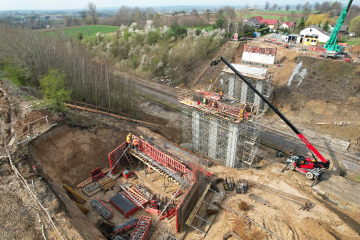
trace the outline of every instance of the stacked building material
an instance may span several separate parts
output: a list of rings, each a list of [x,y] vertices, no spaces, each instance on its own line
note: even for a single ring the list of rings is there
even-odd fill
[[[131,230],[136,227],[138,220],[136,217],[134,217],[132,218],[126,222],[113,228],[113,230],[115,234],[124,233],[130,230]]]
[[[130,236],[127,234],[125,234],[121,236],[117,236],[112,240],[130,240]]]
[[[136,213],[138,209],[137,205],[136,205],[126,197],[125,197],[123,193],[119,193],[117,194],[111,198],[110,198],[109,202],[120,212],[127,218]]]
[[[116,185],[114,180],[111,178],[107,178],[109,179],[105,180],[101,183],[100,184],[103,190],[105,190],[105,191],[115,186]]]
[[[148,232],[151,226],[152,219],[150,218],[152,217],[142,216],[141,217],[138,222],[136,227],[132,234],[131,238],[129,239],[134,240],[143,240],[145,239]]]
[[[110,210],[103,202],[96,198],[94,198],[91,202],[91,203],[94,207],[97,212],[107,220],[113,217],[113,211]]]
[[[151,199],[147,198],[147,197],[140,193],[139,188],[135,186],[136,187],[131,188],[131,187],[126,188],[126,189],[123,187],[120,188],[123,190],[123,195],[125,196],[140,208],[144,208],[148,203]]]

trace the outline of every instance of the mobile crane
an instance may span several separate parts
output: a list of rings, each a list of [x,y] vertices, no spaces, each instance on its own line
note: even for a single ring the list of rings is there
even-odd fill
[[[291,155],[287,160],[288,165],[284,169],[288,167],[292,170],[297,171],[305,175],[309,179],[315,179],[314,185],[317,179],[318,180],[323,172],[323,169],[329,169],[330,164],[329,160],[324,158],[317,150],[282,113],[266,98],[253,86],[247,78],[246,78],[231,65],[227,60],[220,56],[219,60],[215,60],[211,62],[211,66],[217,65],[221,60],[241,79],[275,112],[296,134],[306,145],[313,158],[303,156],[299,156]],[[320,159],[320,161],[317,160]]]
[[[328,41],[326,43],[324,47],[327,49],[326,54],[327,57],[336,57],[340,52],[340,54],[343,53],[344,49],[344,47],[336,44],[337,39],[337,35],[341,27],[350,8],[353,1],[354,0],[349,0],[349,1],[346,7],[343,8],[338,19],[337,19],[336,23]]]

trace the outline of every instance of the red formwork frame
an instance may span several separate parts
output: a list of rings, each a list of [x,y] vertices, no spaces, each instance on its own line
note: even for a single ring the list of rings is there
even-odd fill
[[[208,178],[211,174],[210,172],[206,171],[202,168],[198,166],[191,162],[190,163],[189,161],[188,166],[193,169],[194,174],[195,174],[195,170],[198,170],[202,175],[203,173],[204,175],[205,171]]]
[[[91,175],[93,182],[96,182],[104,178],[105,176],[104,172],[102,171],[100,167],[97,168],[91,171]]]
[[[181,173],[182,178],[189,182],[193,182],[195,180],[193,172],[190,170],[183,164],[175,160],[169,156],[165,154],[156,148],[147,143],[141,139],[133,135],[133,138],[137,138],[139,143],[138,146],[138,150],[142,151],[144,154],[150,157],[169,169],[177,173]]]
[[[145,240],[147,234],[151,226],[152,221],[151,217],[145,216],[141,216],[139,220],[135,229],[134,230],[130,239],[133,240]],[[141,236],[136,237],[136,236],[140,230],[141,231],[143,232],[139,235]],[[145,228],[145,230],[142,229]]]
[[[244,44],[244,52],[248,52],[264,54],[269,54],[273,56],[276,56],[277,49],[276,47],[272,48],[263,48],[256,46],[252,46]]]
[[[108,154],[110,166],[111,172],[111,174],[115,174],[119,169],[122,165],[120,160],[116,165],[116,163],[119,159],[125,150],[126,148],[126,142],[125,142],[119,146],[111,152]]]

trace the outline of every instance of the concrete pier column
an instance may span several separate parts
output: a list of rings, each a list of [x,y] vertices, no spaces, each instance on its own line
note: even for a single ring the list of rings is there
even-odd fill
[[[192,114],[192,148],[195,150],[199,150],[199,144],[200,146],[199,137],[200,139],[199,130],[200,125],[199,122],[199,113],[197,111],[193,111]]]
[[[217,137],[218,124],[217,120],[210,120],[209,133],[208,150],[208,154],[209,158],[214,159],[216,158],[217,139]]]
[[[263,86],[264,82],[259,80],[256,83],[256,89],[261,93],[263,93]],[[257,94],[255,94],[254,103],[256,105],[259,107],[260,107],[261,99]],[[258,112],[259,114],[259,111]]]
[[[227,151],[226,164],[227,167],[233,167],[235,166],[237,150],[238,136],[238,129],[237,125],[229,123],[229,134]]]
[[[247,102],[247,93],[248,87],[246,83],[242,81],[241,94],[240,98],[240,102],[244,104]]]
[[[228,96],[229,98],[233,98],[235,86],[235,82],[236,78],[234,74],[233,76],[232,73],[229,78],[229,87]]]

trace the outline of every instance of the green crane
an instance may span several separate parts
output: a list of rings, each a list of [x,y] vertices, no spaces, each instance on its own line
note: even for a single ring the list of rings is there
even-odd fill
[[[349,1],[346,7],[343,8],[340,15],[335,24],[334,29],[331,34],[330,38],[325,45],[326,50],[327,48],[327,53],[343,52],[343,46],[337,45],[336,44],[337,39],[337,35],[351,6],[353,0],[349,0]]]

